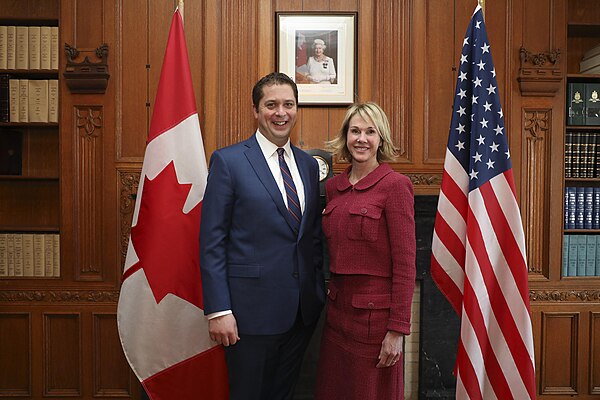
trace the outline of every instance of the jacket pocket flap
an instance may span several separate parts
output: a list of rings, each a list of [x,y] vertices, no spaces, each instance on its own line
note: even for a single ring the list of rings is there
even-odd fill
[[[325,215],[330,214],[337,206],[338,205],[328,205],[323,209],[322,214]]]
[[[228,276],[233,277],[256,278],[260,277],[260,273],[262,266],[258,265],[228,265]]]
[[[352,298],[352,305],[354,308],[369,309],[385,309],[390,308],[391,302],[391,294],[355,294]]]
[[[362,205],[353,205],[349,207],[349,213],[353,215],[358,215],[374,219],[378,219],[381,218],[382,212],[382,207],[377,205],[369,204],[364,204]]]

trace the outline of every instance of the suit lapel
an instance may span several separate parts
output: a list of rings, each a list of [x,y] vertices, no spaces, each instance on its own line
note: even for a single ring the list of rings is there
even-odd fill
[[[284,202],[278,187],[255,137],[254,135],[246,141],[247,150],[245,152],[246,157],[263,185],[269,194],[271,196],[279,211],[292,230],[293,228],[293,222]]]

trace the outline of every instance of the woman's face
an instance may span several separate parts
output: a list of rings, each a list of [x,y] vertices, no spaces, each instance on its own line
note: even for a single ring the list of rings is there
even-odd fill
[[[377,162],[377,152],[381,142],[380,136],[374,124],[370,120],[366,120],[356,113],[350,120],[347,134],[346,145],[352,157],[352,162],[367,163]]]
[[[324,49],[322,45],[318,44],[317,43],[314,47],[314,55],[318,57],[324,54]]]

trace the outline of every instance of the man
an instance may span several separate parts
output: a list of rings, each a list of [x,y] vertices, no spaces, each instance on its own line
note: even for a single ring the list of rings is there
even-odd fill
[[[317,163],[308,155],[290,143],[289,137],[296,120],[298,96],[296,85],[287,75],[275,72],[264,77],[256,83],[252,94],[254,115],[258,123],[258,131],[246,141],[215,151],[211,158],[207,187],[203,201],[200,235],[201,267],[205,313],[209,319],[209,332],[212,339],[224,345],[229,377],[230,400],[268,400],[291,399],[304,354],[324,304],[319,192]]]

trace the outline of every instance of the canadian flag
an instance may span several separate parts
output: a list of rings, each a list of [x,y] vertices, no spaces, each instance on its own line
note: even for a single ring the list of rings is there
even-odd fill
[[[119,334],[126,358],[152,400],[224,399],[228,397],[227,374],[222,347],[209,339],[207,326],[208,322],[204,315],[199,260],[199,234],[201,207],[208,173],[193,89],[181,14],[176,10],[173,17],[162,68],[138,190],[117,313]]]

